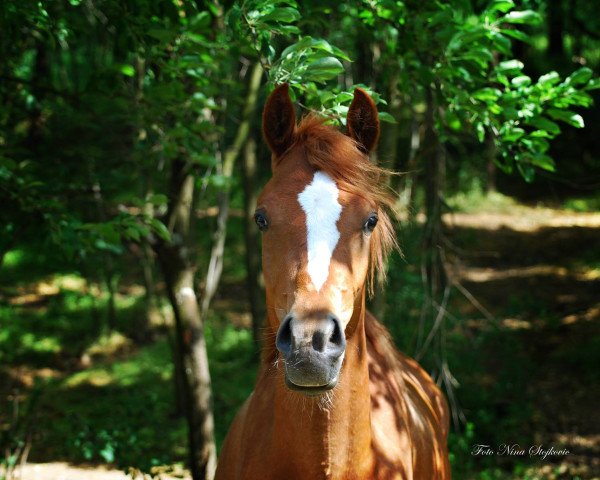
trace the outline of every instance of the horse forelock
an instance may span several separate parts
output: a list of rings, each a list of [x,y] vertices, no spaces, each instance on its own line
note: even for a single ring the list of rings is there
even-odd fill
[[[391,172],[373,163],[359,148],[354,140],[333,127],[324,123],[324,119],[311,114],[302,119],[296,130],[294,144],[290,150],[302,149],[304,157],[313,168],[324,172],[335,181],[340,189],[367,199],[377,205],[379,221],[371,236],[368,281],[369,295],[373,294],[376,272],[380,272],[379,279],[383,281],[385,277],[385,261],[391,250],[398,247],[392,222],[395,200],[387,182]]]

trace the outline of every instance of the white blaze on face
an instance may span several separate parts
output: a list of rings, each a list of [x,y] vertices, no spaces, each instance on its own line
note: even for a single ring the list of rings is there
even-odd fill
[[[314,175],[312,182],[298,195],[298,200],[306,216],[307,234],[308,265],[307,269],[314,286],[319,292],[329,275],[329,268],[332,255],[340,237],[336,224],[340,217],[343,208],[338,201],[339,191],[334,180],[323,172],[317,171]]]

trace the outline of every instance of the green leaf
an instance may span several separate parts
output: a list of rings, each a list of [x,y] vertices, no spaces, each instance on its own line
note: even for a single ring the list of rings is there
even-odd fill
[[[585,88],[586,91],[597,89],[599,89],[600,87],[600,78],[595,78],[590,80]]]
[[[225,189],[230,186],[231,181],[231,177],[221,174],[214,174],[209,177],[209,182],[210,184],[218,189]]]
[[[133,77],[135,74],[135,70],[133,66],[127,64],[119,65],[119,69],[124,76]]]
[[[500,62],[496,68],[496,72],[507,73],[511,72],[514,73],[518,73],[524,68],[524,64],[518,60],[514,59],[511,60]]]
[[[511,82],[514,86],[518,87],[527,86],[531,84],[531,79],[530,77],[525,75],[514,77]]]
[[[458,131],[461,129],[462,125],[460,119],[454,111],[450,110],[446,110],[445,115],[446,122],[450,129],[455,130],[453,131]]]
[[[332,78],[344,71],[344,67],[338,59],[334,57],[323,57],[309,64],[303,75],[304,79],[310,81],[323,82]]]
[[[524,160],[528,161],[532,164],[544,170],[551,171],[555,171],[555,163],[553,159],[549,156],[545,154],[539,153],[524,155]]]
[[[265,23],[272,22],[293,23],[301,17],[299,11],[294,8],[288,7],[284,7],[282,8],[277,8],[271,12],[261,17],[260,16],[260,21]]]
[[[533,181],[535,174],[535,170],[532,165],[526,162],[522,161],[517,161],[516,164],[520,174],[524,179],[527,183],[531,183]]]
[[[582,67],[570,75],[564,82],[573,85],[578,85],[583,84],[588,82],[592,76],[592,70],[587,67]]]
[[[339,48],[322,39],[313,39],[311,46],[312,48],[324,51],[344,60],[350,61],[350,57],[346,54]]]
[[[508,29],[501,29],[500,31],[505,35],[518,40],[525,42],[529,42],[531,40],[530,39],[529,35],[521,31],[520,30],[507,28]]]
[[[115,458],[115,453],[114,448],[112,444],[106,444],[103,449],[99,451],[99,454],[105,462],[110,463],[114,462]]]
[[[536,130],[532,132],[528,135],[532,138],[550,138],[550,139],[554,137],[554,135],[550,134],[548,131],[544,130]]]
[[[526,120],[526,123],[537,128],[537,129],[549,132],[555,135],[559,134],[561,130],[560,129],[559,125],[552,121],[544,117],[537,115]]]
[[[164,43],[170,43],[176,37],[178,32],[173,30],[165,29],[151,29],[146,32],[147,35],[160,41]]]
[[[515,4],[512,0],[495,0],[488,6],[487,11],[489,12],[493,12],[497,11],[503,13],[505,13],[511,9],[514,8]]]
[[[508,142],[514,142],[520,138],[525,134],[525,131],[521,128],[511,128],[502,134],[502,140]]]
[[[538,81],[538,85],[554,85],[560,82],[560,76],[556,71],[552,71],[539,77]]]
[[[580,115],[568,110],[548,109],[548,115],[554,119],[560,120],[573,126],[577,128],[584,128],[584,120]]]
[[[500,33],[496,31],[491,31],[490,33],[493,41],[493,45],[495,49],[504,54],[509,55],[511,51],[511,43],[510,39]]]
[[[307,49],[312,44],[313,40],[311,36],[305,36],[295,43],[285,48],[282,52],[280,56],[281,59],[284,59],[293,53],[303,50]]]
[[[148,198],[148,202],[154,205],[160,206],[164,205],[167,205],[168,201],[168,197],[166,195],[162,194],[153,194]]]
[[[590,95],[583,91],[577,91],[569,96],[569,100],[570,100],[572,105],[582,106],[587,108],[593,104],[593,99]]]
[[[141,240],[140,239],[140,230],[136,228],[132,227],[127,227],[125,230],[125,237],[132,240],[137,241]]]
[[[123,253],[123,249],[120,245],[113,243],[109,243],[102,239],[97,239],[94,243],[95,248],[99,250],[107,251],[114,254],[119,255]]]
[[[193,17],[190,21],[190,29],[197,33],[203,32],[207,30],[210,26],[211,22],[211,14],[207,11],[203,11]],[[237,7],[238,17],[239,20],[239,7]],[[236,9],[231,9],[234,11]]]
[[[535,26],[540,24],[542,20],[541,16],[536,12],[532,10],[524,10],[522,11],[513,11],[501,18],[501,20],[508,23],[519,24],[526,24]]]
[[[390,113],[386,112],[379,112],[379,120],[383,122],[395,124],[398,122],[396,120]]]
[[[485,125],[484,127],[483,123],[477,123],[475,126],[478,140],[480,141],[478,142],[483,142],[485,138]]]
[[[501,91],[495,88],[486,87],[476,91],[472,94],[472,98],[486,102],[494,102],[502,95]]]
[[[165,225],[158,219],[154,218],[150,220],[150,225],[155,233],[162,239],[166,241],[170,241],[171,236],[169,231]]]

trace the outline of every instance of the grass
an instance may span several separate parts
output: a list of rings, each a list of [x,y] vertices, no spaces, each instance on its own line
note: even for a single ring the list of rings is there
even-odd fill
[[[43,460],[96,461],[112,463],[123,468],[131,466],[147,471],[153,466],[183,462],[186,454],[186,444],[185,421],[173,416],[172,364],[167,343],[163,340],[140,350],[125,360],[107,362],[48,383],[45,387],[39,411],[43,411],[36,428],[38,436],[37,447],[32,450],[32,459]]]
[[[566,199],[563,203],[563,208],[573,211],[578,212],[600,212],[600,195],[594,195],[596,196],[579,197]]]
[[[498,192],[494,192],[486,193],[479,189],[474,189],[468,192],[460,192],[447,199],[447,203],[453,211],[469,213],[481,212],[494,213],[513,213],[518,204],[515,200]]]
[[[70,288],[60,288],[64,283],[73,284],[75,278],[73,274],[66,276],[56,275],[47,280],[44,284],[54,286],[50,294],[38,293],[24,293],[11,298],[22,299],[23,303],[0,302],[0,361],[13,364],[24,363],[39,367],[43,366],[58,367],[64,359],[80,356],[107,328],[107,307],[108,297],[106,292],[93,293]],[[135,328],[136,323],[134,319],[141,314],[139,303],[140,298],[118,296],[117,300],[118,316],[118,324],[126,333]],[[79,278],[78,284],[83,284],[83,280]]]

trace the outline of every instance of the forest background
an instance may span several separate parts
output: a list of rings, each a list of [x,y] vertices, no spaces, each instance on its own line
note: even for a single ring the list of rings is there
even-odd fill
[[[600,23],[594,2],[557,0],[406,0],[302,1],[103,0],[35,1],[3,1],[0,10],[0,479],[26,474],[26,462],[43,467],[59,461],[94,468],[105,464],[133,475],[190,475],[196,480],[211,478],[215,456],[234,414],[252,389],[258,362],[265,305],[260,272],[260,235],[252,220],[257,194],[270,175],[269,155],[261,139],[260,111],[270,90],[286,81],[302,114],[316,111],[341,128],[356,85],[370,92],[381,110],[382,136],[373,160],[399,173],[389,182],[397,197],[397,231],[402,250],[389,260],[387,285],[377,289],[369,305],[390,329],[399,348],[422,363],[445,391],[453,411],[449,444],[455,479],[597,478],[600,474],[600,438],[596,411],[600,346],[600,174],[598,90]],[[473,455],[476,444],[568,449],[567,455]],[[197,297],[177,297],[180,290],[195,291]]]

